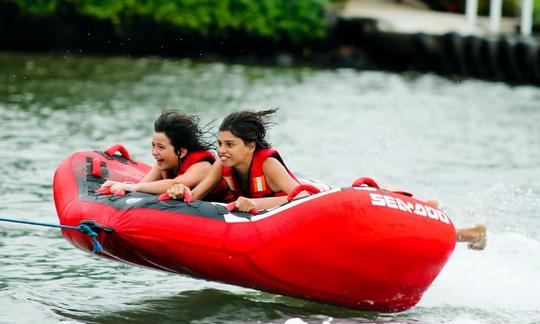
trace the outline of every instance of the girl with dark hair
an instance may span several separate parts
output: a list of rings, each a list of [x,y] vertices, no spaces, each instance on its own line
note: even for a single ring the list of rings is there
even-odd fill
[[[299,185],[299,182],[286,167],[278,152],[272,149],[266,139],[266,130],[273,125],[270,119],[277,109],[256,112],[252,111],[243,111],[232,113],[226,117],[219,128],[218,139],[218,148],[219,160],[214,163],[208,176],[201,181],[192,191],[193,199],[200,199],[205,197],[217,186],[225,181],[232,196],[228,201],[235,201],[235,205],[238,210],[247,212],[253,209],[268,209],[282,204],[287,201],[286,195]],[[479,224],[473,227],[457,229],[457,241],[469,243],[469,249],[484,250],[486,243],[486,228],[484,224]],[[189,185],[182,183],[173,186],[166,192],[173,198],[182,198],[185,189],[189,190]],[[438,201],[429,199],[426,203],[434,208],[438,208]],[[386,190],[395,191],[388,184]]]
[[[270,145],[266,139],[266,132],[269,127],[274,125],[271,121],[271,117],[278,109],[272,109],[261,111],[242,111],[229,114],[219,127],[218,140],[218,149],[219,159],[214,163],[208,176],[192,190],[193,199],[202,199],[224,180],[228,187],[230,194],[227,200],[236,202],[236,208],[241,211],[249,211],[253,209],[266,209],[277,206],[287,201],[286,195],[299,185],[298,181],[285,165],[278,152],[270,148]],[[172,198],[181,198],[188,184],[179,184],[174,186],[167,191]]]
[[[170,110],[162,113],[154,123],[154,133],[152,139],[152,155],[157,162],[140,182],[131,184],[113,181],[106,181],[101,187],[109,186],[112,193],[121,189],[132,192],[137,191],[155,194],[163,193],[177,182],[189,187],[194,187],[208,174],[215,159],[213,155],[209,150],[209,145],[204,139],[205,132],[198,125],[199,120],[197,116],[187,115],[175,110]]]

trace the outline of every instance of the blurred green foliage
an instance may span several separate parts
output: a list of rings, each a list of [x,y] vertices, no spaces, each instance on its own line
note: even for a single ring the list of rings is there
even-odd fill
[[[171,24],[186,32],[204,37],[227,38],[239,33],[249,37],[296,43],[318,39],[325,37],[325,6],[332,0],[265,0],[261,1],[251,0],[2,0],[16,3],[23,12],[35,15],[54,15],[63,8],[69,7],[78,14],[112,22],[120,35],[123,31],[123,26],[130,26],[135,17],[143,17],[159,23]]]

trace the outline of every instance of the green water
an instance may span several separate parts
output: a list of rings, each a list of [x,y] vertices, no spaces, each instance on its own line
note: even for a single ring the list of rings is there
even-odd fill
[[[57,223],[52,194],[52,177],[59,162],[74,151],[104,149],[115,143],[123,143],[135,158],[151,164],[150,143],[153,121],[163,109],[174,108],[199,115],[204,124],[218,125],[224,115],[237,109],[281,107],[275,119],[278,125],[270,131],[270,140],[297,174],[319,179],[335,185],[346,186],[359,176],[371,176],[379,182],[389,182],[423,197],[437,197],[458,227],[481,221],[489,223],[489,249],[478,254],[458,245],[448,264],[417,306],[399,314],[378,314],[333,307],[111,262],[83,253],[65,242],[58,230],[0,223],[0,323],[52,323],[65,321],[91,323],[284,323],[288,320],[315,323],[439,323],[532,323],[540,318],[538,297],[540,262],[537,251],[540,247],[539,213],[540,205],[540,88],[518,87],[472,80],[457,82],[430,75],[403,75],[377,72],[248,66],[154,58],[72,57],[0,53],[0,217]]]

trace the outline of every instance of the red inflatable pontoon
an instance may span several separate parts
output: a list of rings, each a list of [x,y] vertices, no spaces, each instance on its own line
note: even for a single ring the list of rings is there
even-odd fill
[[[123,262],[241,286],[269,292],[360,309],[387,312],[403,311],[415,305],[446,263],[455,246],[456,234],[453,224],[445,213],[405,194],[379,190],[371,179],[360,179],[351,187],[334,189],[290,201],[284,205],[256,215],[239,212],[229,212],[224,204],[203,201],[185,202],[173,200],[160,200],[158,196],[135,192],[117,196],[95,192],[106,179],[138,182],[151,167],[131,160],[128,152],[119,144],[103,152],[94,151],[74,153],[61,163],[54,176],[54,199],[61,224],[75,226],[88,221],[95,222],[100,229],[98,238],[104,249],[97,255]],[[91,253],[94,243],[90,237],[75,231],[63,230],[63,236],[75,246]]]

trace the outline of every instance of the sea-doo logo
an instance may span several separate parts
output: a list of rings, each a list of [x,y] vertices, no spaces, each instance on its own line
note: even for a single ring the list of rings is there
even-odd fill
[[[372,205],[377,206],[383,206],[404,211],[421,216],[426,216],[433,219],[439,220],[447,224],[450,224],[449,218],[443,211],[427,206],[417,203],[405,202],[401,199],[386,195],[380,194],[370,193]]]

